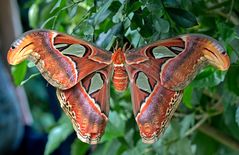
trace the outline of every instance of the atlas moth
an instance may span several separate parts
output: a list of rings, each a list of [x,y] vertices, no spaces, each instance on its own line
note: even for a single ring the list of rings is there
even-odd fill
[[[110,93],[110,80],[112,80],[114,87],[117,91],[125,91],[130,84],[131,95],[133,107],[133,111],[143,142],[148,143],[152,143],[156,142],[165,129],[182,98],[183,91],[196,75],[204,66],[211,65],[223,71],[228,69],[230,65],[229,57],[222,46],[215,40],[209,36],[198,34],[188,34],[155,42],[136,49],[126,50],[123,48],[118,48],[111,52],[99,48],[88,42],[69,35],[50,30],[39,29],[26,32],[21,36],[12,44],[7,57],[9,63],[15,65],[26,59],[33,61],[42,75],[52,86],[56,87],[56,91],[58,99],[63,110],[70,118],[79,139],[86,143],[93,144],[97,144],[103,134],[108,120]]]

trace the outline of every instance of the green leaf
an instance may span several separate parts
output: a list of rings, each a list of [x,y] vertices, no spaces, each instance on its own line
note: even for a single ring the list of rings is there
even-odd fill
[[[181,122],[180,134],[182,138],[183,136],[184,138],[185,134],[194,123],[195,119],[195,115],[193,114],[188,114],[190,115],[186,115]]]
[[[137,143],[135,147],[130,148],[126,149],[128,150],[124,152],[123,155],[154,155],[155,153],[152,147],[152,145],[147,144],[143,143],[141,139],[137,142]]]
[[[223,113],[224,117],[223,116],[224,120],[224,121],[227,127],[227,132],[231,134],[234,138],[239,139],[238,130],[239,132],[239,127],[236,120],[238,118],[234,116],[238,115],[237,114],[238,107],[236,107],[236,105],[229,104],[231,103],[231,102],[226,105],[224,105],[224,115]],[[237,102],[238,104],[238,101]]]
[[[239,67],[235,65],[233,66],[231,66],[228,71],[227,78],[228,88],[229,90],[237,95],[239,95],[239,73],[238,75]]]
[[[145,42],[143,41],[145,41],[141,35],[137,30],[131,30],[131,28],[129,28],[125,35],[126,35],[129,40],[130,40],[131,44],[135,47],[137,47],[141,45],[144,45]]]
[[[187,108],[192,109],[192,99],[193,89],[192,85],[188,85],[190,86],[186,87],[183,93],[183,103]]]
[[[102,154],[106,155],[107,154],[111,155],[115,154],[120,147],[121,143],[116,139],[111,139],[113,140],[109,140],[106,144],[107,145],[104,145],[103,153]]]
[[[27,79],[22,81],[20,84],[22,86],[23,85],[28,81],[34,78],[39,75],[40,75],[40,73],[37,73],[30,75]]]
[[[164,0],[163,3],[165,6],[170,7],[176,7],[180,5],[177,0]]]
[[[226,72],[220,71],[212,67],[208,67],[206,68],[202,71],[202,72],[197,75],[197,77],[193,80],[192,85],[193,86],[198,88],[211,87],[215,86],[222,82],[222,80],[223,82],[226,74]]]
[[[154,20],[154,26],[157,32],[162,33],[168,33],[169,31],[170,26],[168,21],[161,18],[157,18],[159,19]]]
[[[236,110],[236,112],[235,119],[238,126],[239,128],[239,105]]]
[[[91,40],[91,39],[93,35],[94,30],[91,24],[90,24],[86,22],[82,22],[82,23],[73,29],[73,31],[75,34],[83,39],[87,40]]]
[[[112,47],[117,37],[116,36],[112,36],[112,39],[111,40],[105,48],[105,49],[109,51]]]
[[[187,11],[182,9],[176,8],[167,7],[166,9],[168,13],[174,21],[176,23],[185,28],[189,28],[194,26],[199,24],[197,22],[197,21],[194,15],[191,13]]]
[[[62,116],[59,121],[57,126],[54,127],[50,132],[48,136],[48,139],[44,153],[44,155],[49,155],[56,149],[60,146],[60,145],[73,131],[72,125],[70,121],[66,116],[67,115],[62,115]]]
[[[100,38],[99,36],[99,40],[97,40],[96,44],[101,47],[105,49],[106,47],[108,48],[109,46],[115,38],[115,35],[119,33],[122,27],[122,25],[123,24],[120,23],[116,24],[113,26],[112,27],[107,33],[101,33]]]
[[[124,5],[121,5],[121,6],[113,17],[112,20],[114,23],[118,23],[122,21],[123,21],[123,13]]]
[[[134,12],[139,9],[142,5],[143,4],[139,1],[134,2],[131,6],[128,7],[130,8],[127,10],[127,14],[131,14],[129,13]]]
[[[83,142],[76,138],[71,147],[71,155],[85,155],[88,150],[90,149],[90,145]]]
[[[50,13],[51,13],[57,9],[61,6],[62,0],[57,0],[54,6],[51,10]]]
[[[47,19],[41,24],[40,28],[42,29],[47,27],[47,24],[54,20],[56,17],[57,16],[51,16],[51,17]]]
[[[105,19],[102,23],[100,23],[99,27],[100,25],[100,30],[99,28],[100,33],[104,32],[108,32],[115,24],[115,22],[114,24],[111,18],[109,18]]]
[[[74,5],[72,9],[70,10],[69,15],[70,18],[75,18],[73,17],[77,15],[78,8],[81,9],[83,10],[85,9],[81,7],[81,8],[79,8],[79,7],[78,5]]]
[[[12,67],[11,70],[11,71],[15,85],[19,86],[24,79],[26,74],[27,68],[27,63],[28,62],[24,61],[23,62],[19,64]]]
[[[94,25],[98,25],[100,23],[105,19],[107,18],[110,13],[110,11],[108,9],[113,1],[114,0],[109,0],[105,3],[104,3],[102,7],[101,6],[98,12],[97,10],[97,13],[94,18]]]
[[[28,14],[29,24],[32,28],[36,28],[37,26],[37,25],[39,18],[39,14],[38,16],[39,12],[39,8],[38,4],[34,3],[30,8]]]
[[[126,121],[122,120],[118,113],[117,113],[113,111],[109,113],[109,121],[106,127],[105,133],[102,138],[102,141],[107,141],[115,139],[115,138],[124,136],[125,122]]]
[[[145,5],[150,12],[154,15],[160,17],[163,15],[164,11],[163,5],[157,0],[151,0],[151,2],[150,2]]]
[[[102,144],[104,145],[97,145],[97,149],[91,152],[91,155],[116,155],[121,145],[121,144],[118,139],[113,139],[115,140],[110,140],[104,143]]]
[[[182,155],[191,155],[193,154],[190,140],[188,138],[184,138],[176,142],[175,146],[173,146],[177,148],[175,150],[177,151],[174,153]]]
[[[138,28],[143,26],[143,20],[140,16],[139,14],[134,14],[132,20],[131,21],[131,25],[130,26],[132,30],[138,29]]]
[[[215,154],[215,151],[216,153],[218,143],[215,140],[200,132],[196,132],[198,133],[194,136],[193,141],[193,143],[197,145],[196,146],[197,148],[195,153],[193,154],[200,155],[210,155]]]
[[[167,127],[165,130],[165,132],[162,138],[163,138],[163,141],[166,145],[168,142],[171,146],[171,143],[176,141],[178,138],[179,140],[180,134],[181,125],[180,122],[175,120],[176,119],[172,119],[169,123],[168,129]]]
[[[142,36],[142,37],[146,38],[150,38],[153,34],[154,28],[153,27],[153,23],[149,20],[145,20],[143,21],[144,23],[141,27],[139,31]]]

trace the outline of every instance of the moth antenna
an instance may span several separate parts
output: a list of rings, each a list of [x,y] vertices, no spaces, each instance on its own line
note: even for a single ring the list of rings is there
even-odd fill
[[[125,52],[131,49],[131,44],[129,44],[126,42],[123,47],[123,51]],[[128,47],[126,46],[129,45]]]
[[[123,47],[123,51],[125,52],[129,50],[131,48],[131,44],[128,44],[128,42],[126,42]],[[128,47],[126,46],[129,45]]]
[[[132,45],[130,44],[128,48],[125,50],[127,51],[131,49]]]
[[[114,50],[114,51],[118,49],[118,44],[119,44],[117,40],[116,39],[116,44]]]
[[[125,49],[126,51],[127,41],[124,45],[122,50],[125,51]]]

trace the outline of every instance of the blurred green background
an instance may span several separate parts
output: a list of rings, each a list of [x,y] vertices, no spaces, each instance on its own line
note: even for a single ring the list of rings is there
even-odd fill
[[[6,74],[11,71],[12,80],[15,85],[27,94],[27,98],[19,100],[19,96],[23,96],[18,89],[16,103],[22,102],[18,117],[23,117],[17,121],[23,121],[23,131],[19,133],[19,142],[12,151],[8,150],[3,153],[22,154],[31,154],[28,148],[31,141],[21,138],[26,136],[26,126],[32,130],[27,135],[38,135],[35,140],[43,139],[41,147],[31,150],[43,154],[61,154],[82,155],[86,154],[135,155],[145,154],[174,155],[210,155],[214,154],[223,155],[233,155],[239,154],[239,62],[239,0],[141,0],[137,1],[132,0],[29,0],[18,0],[14,9],[19,8],[18,16],[13,16],[18,19],[23,27],[21,31],[38,28],[51,29],[69,34],[96,44],[97,46],[111,51],[117,40],[121,46],[126,42],[130,42],[134,48],[162,39],[186,33],[199,33],[208,35],[218,40],[225,48],[231,60],[231,66],[227,72],[222,72],[210,67],[205,68],[185,90],[182,102],[175,113],[169,126],[158,142],[151,145],[143,144],[139,135],[139,131],[134,118],[129,90],[123,93],[117,93],[112,86],[111,93],[109,121],[100,144],[92,146],[84,143],[77,139],[69,119],[62,112],[55,96],[55,91],[38,73],[35,67],[30,62],[24,62],[10,69],[6,62],[6,48],[1,47],[2,62],[5,66]],[[8,25],[0,27],[3,33],[5,27],[9,27],[7,20],[0,25]],[[7,132],[5,128],[1,128],[0,132]],[[1,140],[5,145],[10,141]],[[6,43],[4,47],[10,47],[10,43]],[[13,34],[9,41],[14,41]],[[26,109],[29,102],[30,111]],[[17,91],[12,87],[13,94]],[[8,81],[10,85],[13,83]]]

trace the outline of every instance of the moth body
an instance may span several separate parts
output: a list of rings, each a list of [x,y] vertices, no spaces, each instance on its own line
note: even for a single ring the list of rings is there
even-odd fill
[[[113,65],[114,67],[112,80],[115,90],[121,92],[126,90],[128,86],[128,82],[129,82],[127,73],[124,63],[125,65],[125,58],[124,51],[120,48],[119,48],[115,50],[112,56]]]

